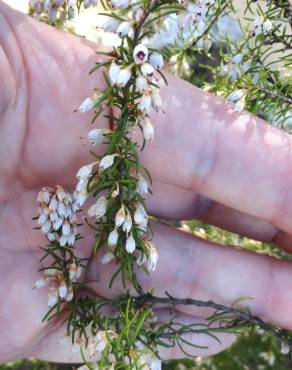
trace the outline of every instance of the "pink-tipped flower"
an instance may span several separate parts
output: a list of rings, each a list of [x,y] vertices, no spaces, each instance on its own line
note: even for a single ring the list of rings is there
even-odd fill
[[[125,221],[126,215],[125,207],[122,204],[122,206],[116,214],[115,219],[115,223],[116,227],[120,227],[123,223]]]

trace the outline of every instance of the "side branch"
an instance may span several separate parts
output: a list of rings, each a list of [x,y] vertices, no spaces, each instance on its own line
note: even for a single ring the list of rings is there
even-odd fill
[[[211,318],[216,320],[216,313],[218,316],[218,321],[223,314],[229,314],[234,316],[234,318],[242,320],[242,324],[251,324],[257,326],[266,332],[272,335],[277,338],[283,343],[287,345],[292,349],[292,340],[287,334],[286,330],[280,329],[272,325],[265,322],[260,318],[251,314],[247,308],[237,308],[233,306],[229,307],[221,304],[216,303],[210,300],[208,301],[203,301],[195,299],[189,298],[176,298],[165,292],[166,297],[160,297],[154,296],[150,293],[144,294],[134,298],[137,305],[141,306],[146,304],[150,304],[154,305],[159,304],[165,304],[174,306],[179,305],[195,306],[198,307],[211,308],[215,310],[215,315]]]

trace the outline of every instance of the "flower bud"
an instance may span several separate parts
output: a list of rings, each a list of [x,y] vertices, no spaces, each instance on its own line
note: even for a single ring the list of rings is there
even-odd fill
[[[116,83],[119,87],[123,87],[127,84],[130,79],[132,75],[132,73],[130,69],[128,68],[123,68],[119,73],[117,77]]]
[[[82,179],[87,179],[91,176],[94,165],[98,162],[94,162],[80,168],[77,173],[76,176],[77,178]]]
[[[243,55],[242,53],[238,53],[240,54],[236,54],[232,59],[232,61],[234,64],[238,64],[237,65],[241,63],[243,59]]]
[[[115,18],[114,18],[107,16],[102,16],[101,27],[105,32],[116,32],[117,28],[119,27],[120,21]]]
[[[65,236],[69,236],[70,234],[70,224],[66,219],[63,223],[62,228],[62,234]]]
[[[61,299],[65,299],[67,295],[68,289],[66,284],[65,281],[62,281],[58,289],[59,295]]]
[[[92,7],[97,6],[97,0],[84,0],[83,5],[85,9],[90,7],[92,6],[94,6]]]
[[[148,217],[146,212],[145,209],[141,203],[138,203],[136,207],[135,214],[134,212],[134,217],[135,223],[139,225],[140,224],[144,222]]]
[[[110,233],[108,237],[108,242],[109,246],[113,247],[117,245],[119,235],[117,230],[115,227]]]
[[[91,206],[88,210],[88,214],[90,217],[94,217],[98,218],[103,217],[106,213],[107,205],[108,201],[106,197],[105,196],[101,196],[97,201],[96,203]]]
[[[156,52],[155,52],[151,54],[149,59],[150,63],[153,67],[154,69],[158,69],[162,68],[164,63],[162,55]]]
[[[54,306],[58,301],[58,291],[55,289],[53,288],[49,290],[48,297],[48,307],[50,308]]]
[[[145,120],[141,122],[143,130],[143,135],[145,140],[148,141],[152,141],[154,138],[154,128],[149,119],[145,119]]]
[[[132,227],[132,218],[130,212],[128,211],[126,215],[125,220],[122,226],[123,231],[129,233]]]
[[[138,109],[143,112],[148,112],[151,107],[151,95],[147,92],[145,92],[141,98],[141,99],[138,104]]]
[[[125,220],[126,214],[124,206],[122,204],[122,207],[120,209],[116,214],[115,219],[115,223],[116,227],[120,227],[123,223]]]
[[[147,81],[144,77],[140,76],[138,76],[135,82],[136,90],[139,92],[143,92],[147,86]]]
[[[113,62],[110,67],[109,70],[109,76],[110,80],[113,85],[116,84],[118,76],[121,70],[120,66],[119,66],[115,63]]]
[[[124,37],[128,35],[130,32],[132,28],[130,23],[128,22],[122,22],[117,29],[117,32],[120,37]]]
[[[117,9],[124,9],[128,7],[129,5],[129,0],[110,0],[110,4],[112,8]]]
[[[133,16],[134,21],[139,22],[141,21],[144,16],[145,12],[144,8],[140,6],[138,6],[134,8],[132,16]]]
[[[126,244],[126,251],[129,253],[133,253],[135,251],[136,247],[136,243],[134,238],[132,234],[132,232],[128,238],[127,237]]]
[[[79,110],[81,113],[85,113],[92,109],[96,103],[96,100],[91,97],[89,97],[85,99],[82,103],[79,108]]]
[[[46,280],[44,278],[40,278],[42,279],[37,280],[34,285],[35,290],[36,289],[39,289],[45,287],[47,284]]]
[[[117,154],[113,154],[111,155],[107,155],[102,158],[100,162],[100,166],[99,167],[100,171],[106,170],[107,169],[113,165],[115,157],[119,155]]]
[[[103,136],[106,134],[110,132],[110,130],[102,129],[94,129],[90,131],[87,136],[88,138],[88,140],[92,146],[94,146],[103,142],[105,137]]]
[[[154,70],[153,66],[149,63],[145,63],[141,66],[141,70],[142,74],[146,77],[149,77],[153,75],[154,71]]]
[[[273,28],[273,25],[271,21],[270,20],[266,20],[263,24],[263,31],[266,36],[269,32],[271,32]]]
[[[157,268],[156,267],[158,261],[159,255],[157,250],[153,245],[149,243],[149,255],[147,261],[147,267],[148,271],[153,271]]]
[[[138,185],[137,189],[139,193],[139,194],[143,195],[141,194],[147,194],[148,192],[148,184],[144,177],[140,174],[138,172]]]
[[[152,106],[157,112],[162,106],[162,102],[158,89],[153,89],[151,96],[152,102]]]

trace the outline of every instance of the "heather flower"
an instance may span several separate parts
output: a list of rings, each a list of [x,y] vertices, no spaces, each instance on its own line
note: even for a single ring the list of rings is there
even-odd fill
[[[142,44],[138,44],[134,49],[133,54],[134,62],[137,64],[141,64],[147,61],[148,57],[148,50],[146,46]]]
[[[126,249],[128,253],[132,253],[134,252],[136,247],[136,243],[134,238],[132,234],[132,232],[128,238],[127,237],[126,244]]]
[[[96,203],[91,206],[88,210],[88,215],[91,217],[101,218],[102,217],[106,214],[107,205],[108,201],[106,197],[105,196],[101,196],[97,201]]]
[[[120,87],[124,87],[129,81],[132,75],[130,68],[123,68],[125,69],[121,69],[118,75],[116,80],[116,84]]]
[[[138,179],[138,183],[137,190],[141,195],[149,193],[148,192],[148,184],[145,178],[139,173],[138,173],[137,177]]]
[[[37,200],[39,204],[39,212],[38,223],[41,227],[41,231],[46,234],[49,241],[58,240],[61,246],[74,244],[76,235],[76,225],[77,221],[74,203],[74,197],[65,191],[59,184],[55,189],[51,188],[44,188],[38,193]]]
[[[107,155],[102,158],[100,162],[99,170],[102,171],[107,169],[113,165],[114,161],[114,159],[119,155],[117,154],[113,154],[111,155]]]
[[[125,208],[122,204],[122,206],[116,214],[115,219],[115,223],[116,227],[120,227],[123,223],[125,221],[126,215]]]
[[[159,69],[163,67],[164,61],[163,63],[163,58],[161,54],[155,52],[150,55],[149,60],[150,64],[152,65],[154,69]]]
[[[144,63],[141,67],[141,72],[145,77],[149,77],[153,75],[154,71],[154,67],[149,63]]]
[[[116,84],[119,74],[121,70],[120,66],[119,66],[114,62],[113,61],[109,69],[109,76],[110,80],[113,85]]]
[[[150,110],[152,101],[151,96],[147,90],[142,96],[138,104],[138,109],[143,112],[148,112]]]
[[[128,7],[129,5],[129,0],[109,0],[110,4],[113,9],[124,9]]]
[[[110,233],[108,237],[108,242],[109,246],[113,247],[116,246],[118,239],[119,235],[117,230],[115,227]]]
[[[147,85],[147,81],[145,77],[141,76],[138,76],[135,82],[136,89],[138,92],[142,92],[146,89]]]
[[[145,119],[141,121],[141,127],[142,125],[144,139],[147,141],[150,141],[154,139],[154,128],[152,124],[148,118]]]
[[[129,35],[129,33],[133,30],[131,24],[128,22],[122,22],[118,27],[116,32],[117,32],[120,37],[124,37],[128,35]]]
[[[129,211],[128,212],[127,210],[125,219],[122,225],[122,229],[124,232],[129,233],[132,227],[132,219],[131,215]]]
[[[104,139],[105,139],[105,135],[111,132],[111,130],[103,129],[94,129],[90,131],[87,136],[88,138],[88,140],[92,146],[95,146],[97,144],[103,143]]]

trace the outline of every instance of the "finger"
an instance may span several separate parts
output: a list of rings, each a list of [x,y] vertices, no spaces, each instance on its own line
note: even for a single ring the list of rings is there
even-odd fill
[[[251,252],[211,243],[166,226],[154,225],[154,243],[158,247],[160,257],[156,271],[147,276],[143,271],[138,272],[138,277],[146,291],[155,288],[155,295],[165,295],[165,289],[174,297],[183,298],[189,297],[204,300],[210,300],[229,306],[240,299],[246,298],[240,305],[249,307],[252,313],[260,316],[265,320],[288,329],[292,329],[292,293],[291,286],[292,270],[291,263]],[[92,279],[98,279],[95,288],[98,293],[106,296],[119,294],[122,290],[117,280],[112,290],[108,290],[108,286],[101,283],[108,281],[117,267],[113,262],[107,265],[93,264],[91,268]],[[179,306],[179,310],[192,315],[205,317],[212,313],[208,310],[192,307]]]
[[[5,18],[6,28],[0,34],[0,43],[5,51],[12,70],[12,77],[15,82],[14,98],[15,102],[5,113],[5,118],[1,123],[1,133],[7,137],[8,143],[3,143],[0,154],[7,155],[0,168],[8,162],[14,173],[9,175],[14,182],[16,172],[24,186],[36,185],[41,183],[54,184],[65,178],[65,187],[74,180],[74,172],[85,163],[92,161],[86,138],[87,133],[92,127],[90,123],[90,114],[83,114],[74,112],[84,99],[92,94],[95,87],[104,88],[104,82],[102,76],[97,74],[89,77],[89,71],[97,60],[97,56],[94,49],[86,43],[82,39],[40,23],[25,15],[20,13],[1,3],[0,8],[1,16]],[[99,126],[108,127],[108,120],[101,117],[98,122]],[[13,159],[9,154],[9,162],[6,157],[9,152],[13,152]],[[14,140],[13,144],[9,143],[10,137]],[[14,167],[12,160],[18,161]],[[10,124],[15,121],[17,116],[16,124]]]
[[[227,206],[245,213],[265,220],[290,233],[292,229],[291,211],[292,193],[290,189],[292,183],[291,168],[292,164],[291,137],[267,125],[261,120],[246,112],[239,115],[231,110],[223,100],[210,95],[173,76],[167,75],[169,85],[161,90],[166,110],[165,114],[152,114],[151,118],[157,131],[154,141],[146,147],[143,156],[143,161],[156,180],[176,185],[196,192]]]
[[[187,220],[196,219],[204,222],[241,235],[258,240],[265,241],[272,241],[279,231],[277,228],[270,223],[223,205],[189,190],[185,190],[175,186],[154,181],[152,188],[153,194],[147,197],[147,205],[151,214],[162,218],[169,218],[177,220]]]
[[[192,191],[183,189],[172,185],[155,181],[152,187],[153,195],[147,197],[147,205],[150,213],[158,217],[175,219],[178,220],[196,219],[234,233],[256,240],[266,242],[273,243],[290,253],[292,249],[292,239],[291,235],[279,229],[269,222],[257,218],[231,208],[211,200]]]

